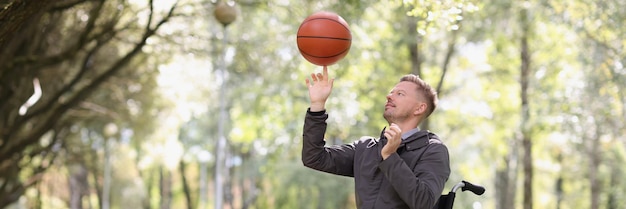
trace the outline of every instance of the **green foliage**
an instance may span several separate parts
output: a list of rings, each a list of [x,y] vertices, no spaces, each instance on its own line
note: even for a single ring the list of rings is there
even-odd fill
[[[237,1],[238,19],[225,28],[214,19],[212,10],[215,5],[204,1],[180,1],[174,18],[147,40],[147,45],[113,75],[72,107],[20,154],[4,159],[0,162],[19,162],[2,174],[27,182],[40,173],[40,165],[52,165],[39,185],[29,187],[24,195],[29,206],[42,199],[42,208],[57,208],[69,205],[70,185],[66,180],[55,182],[55,178],[78,177],[81,165],[89,172],[84,200],[96,207],[103,186],[104,146],[110,141],[113,157],[112,208],[155,208],[165,204],[172,208],[183,208],[188,204],[210,206],[216,199],[208,196],[214,185],[218,124],[224,122],[228,140],[229,170],[226,204],[233,208],[354,208],[353,179],[318,172],[302,166],[300,158],[303,117],[309,104],[304,78],[322,69],[307,62],[300,56],[295,43],[295,33],[302,20],[317,10],[337,11],[349,24],[353,37],[350,53],[342,60],[328,69],[336,84],[327,106],[329,113],[327,143],[349,143],[364,135],[377,136],[386,123],[382,117],[385,95],[403,74],[412,73],[415,67],[410,52],[411,47],[419,47],[422,77],[434,86],[442,82],[439,107],[431,117],[429,128],[441,137],[450,150],[453,171],[445,190],[463,179],[487,186],[487,193],[483,196],[460,193],[455,206],[462,208],[479,203],[484,208],[515,207],[521,204],[519,196],[506,206],[498,205],[504,193],[498,182],[506,173],[514,186],[521,179],[519,147],[519,134],[521,119],[519,37],[522,33],[518,15],[521,9],[529,9],[533,27],[530,32],[531,67],[529,132],[533,140],[535,208],[570,208],[585,207],[600,199],[599,208],[623,208],[626,184],[623,180],[625,158],[626,76],[624,65],[624,3],[620,1],[482,1]],[[6,127],[18,118],[17,109],[33,93],[32,78],[38,77],[45,88],[40,105],[52,101],[66,101],[124,56],[143,36],[149,7],[124,1],[104,1],[101,9],[97,3],[86,2],[46,13],[34,29],[20,31],[21,37],[6,49],[23,49],[0,53],[0,60],[9,60],[0,73],[1,146],[7,146]],[[77,42],[93,17],[98,17],[93,31],[86,34],[91,41],[61,61],[47,59]],[[85,63],[92,66],[72,89],[55,99],[49,91],[67,84]],[[11,136],[24,136],[42,120],[31,120]],[[219,121],[219,101],[225,101],[228,113],[226,121]],[[227,79],[222,87],[219,72],[222,60],[226,60]],[[447,52],[452,52],[445,79],[440,81]],[[155,21],[167,14],[165,6],[156,6]],[[114,123],[119,131],[108,136],[103,128]],[[188,178],[189,191],[183,191],[182,175]],[[35,106],[29,111],[57,108],[53,106]],[[108,43],[95,53],[89,52],[100,43]],[[49,192],[49,188],[59,188],[64,194]],[[221,87],[227,88],[225,97],[218,94]],[[186,162],[184,173],[175,168]],[[208,174],[204,182],[200,180],[202,173]],[[595,185],[602,189],[591,193]],[[210,192],[201,194],[203,186]]]
[[[480,2],[471,0],[454,0],[438,1],[416,0],[411,1],[391,1],[396,4],[401,2],[407,9],[406,15],[417,18],[417,29],[419,34],[423,35],[432,33],[437,30],[458,30],[460,26],[459,22],[465,18],[465,15],[478,11]]]

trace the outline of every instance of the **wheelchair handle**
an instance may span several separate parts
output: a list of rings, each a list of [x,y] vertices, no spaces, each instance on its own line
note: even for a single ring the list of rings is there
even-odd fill
[[[473,184],[469,182],[465,181],[461,181],[454,186],[451,192],[456,192],[459,188],[463,191],[469,190],[470,191],[477,195],[481,195],[485,192],[485,188],[482,186]]]

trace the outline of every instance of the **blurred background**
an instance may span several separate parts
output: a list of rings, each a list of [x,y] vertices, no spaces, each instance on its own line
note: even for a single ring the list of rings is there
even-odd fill
[[[353,179],[316,172],[303,166],[300,160],[302,125],[309,98],[304,79],[322,68],[307,62],[298,52],[295,35],[302,20],[316,11],[333,11],[349,23],[353,38],[349,55],[328,69],[336,81],[327,107],[330,114],[327,143],[349,143],[364,135],[377,136],[386,123],[382,116],[386,94],[403,74],[416,73],[439,90],[439,108],[422,127],[438,134],[450,150],[452,172],[444,192],[463,179],[487,187],[485,195],[457,194],[455,208],[609,208],[626,208],[626,123],[626,46],[626,1],[604,0],[524,0],[438,0],[348,0],[344,1],[252,0],[223,1],[195,0],[0,0],[0,208],[144,209],[269,208],[355,208]]]

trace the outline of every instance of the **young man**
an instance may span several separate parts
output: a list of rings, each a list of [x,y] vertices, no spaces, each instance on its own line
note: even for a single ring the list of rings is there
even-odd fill
[[[302,160],[305,166],[321,171],[355,178],[356,203],[358,208],[392,209],[396,208],[431,209],[437,201],[450,174],[448,150],[436,135],[426,130],[419,130],[417,126],[432,113],[437,103],[437,94],[430,86],[415,75],[405,75],[393,88],[387,96],[383,116],[389,122],[389,127],[383,130],[379,139],[371,137],[363,137],[359,140],[349,144],[325,146],[324,137],[327,125],[325,120],[329,117],[325,109],[325,104],[332,90],[334,79],[329,79],[327,68],[324,66],[323,73],[311,74],[311,80],[305,79],[309,91],[310,107],[306,114],[303,132],[303,141]]]

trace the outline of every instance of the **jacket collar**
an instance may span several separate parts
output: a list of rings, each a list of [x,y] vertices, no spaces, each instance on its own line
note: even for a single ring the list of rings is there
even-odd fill
[[[402,141],[400,147],[406,146],[407,151],[408,150],[413,150],[421,148],[429,144],[430,140],[430,138],[437,138],[434,134],[427,130],[420,130]],[[383,145],[387,143],[387,139],[384,135],[384,131],[385,131],[387,127],[385,127],[381,132],[380,137],[380,141]]]
[[[429,135],[433,134],[426,130],[421,130],[406,138],[403,142],[405,145],[407,150],[412,150],[421,148],[429,144],[431,136]]]

